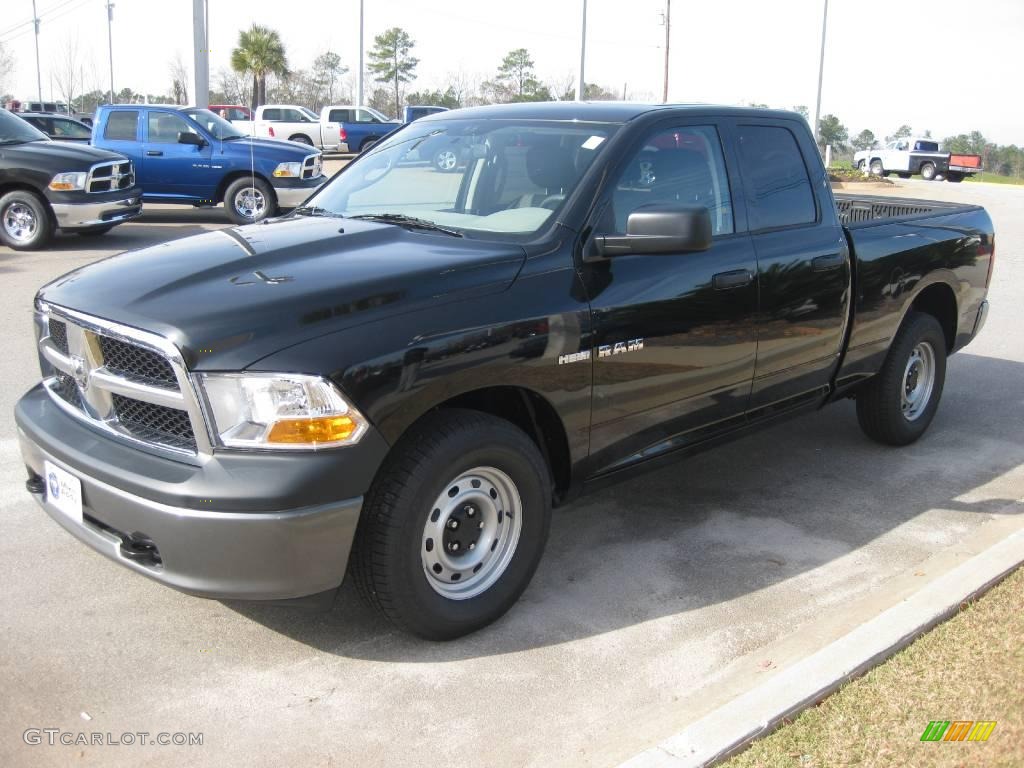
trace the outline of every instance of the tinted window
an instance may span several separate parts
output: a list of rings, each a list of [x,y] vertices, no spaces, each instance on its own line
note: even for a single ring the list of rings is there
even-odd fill
[[[40,117],[33,116],[22,118],[41,131],[49,135],[52,133],[52,127],[50,119]]]
[[[816,207],[807,171],[796,139],[788,129],[771,126],[748,126],[739,127],[740,155],[745,181],[752,193],[751,229],[765,229],[809,223],[816,220]]]
[[[289,122],[301,122],[308,121],[309,117],[297,110],[290,109],[282,110],[282,119]]]
[[[916,142],[914,147],[915,151],[930,152],[938,152],[939,146],[937,142],[920,140]]]
[[[611,213],[606,213],[605,227],[613,226],[616,233],[625,233],[628,216],[639,207],[651,204],[701,205],[708,208],[711,215],[713,234],[718,235],[732,233],[734,228],[731,200],[720,140],[715,128],[708,126],[688,126],[662,131],[651,137],[631,159],[614,188],[611,204]]]
[[[281,109],[265,109],[262,114],[264,120],[272,121],[281,120]]]
[[[120,140],[133,141],[136,139],[139,111],[116,111],[110,113],[104,131],[104,138],[108,140]]]
[[[351,114],[351,110],[343,109],[333,109],[329,111],[329,116],[328,118],[330,122],[352,122]]]
[[[228,119],[233,121],[234,120],[249,120],[249,114],[244,110],[236,108],[228,109]]]
[[[53,136],[81,139],[86,139],[91,137],[91,132],[89,128],[75,121],[66,119],[55,118],[53,121]]]
[[[183,118],[179,115],[165,112],[148,112],[148,142],[153,143],[178,143],[178,133],[196,133],[195,129]]]

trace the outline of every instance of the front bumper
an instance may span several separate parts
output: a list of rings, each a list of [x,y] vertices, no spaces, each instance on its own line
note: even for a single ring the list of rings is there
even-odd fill
[[[141,194],[135,193],[117,199],[93,202],[72,202],[62,203],[50,202],[60,230],[70,230],[117,224],[140,216],[142,212],[142,201]]]
[[[280,208],[289,209],[297,207],[303,203],[326,182],[327,177],[322,175],[313,179],[303,180],[287,179],[275,179],[272,185]]]
[[[343,579],[362,504],[362,496],[338,496],[339,502],[323,500],[336,491],[326,487],[329,473],[342,474],[322,460],[325,453],[270,458],[254,454],[219,458],[216,454],[201,465],[192,465],[144,453],[98,434],[63,414],[39,386],[19,400],[15,413],[21,450],[35,499],[51,517],[82,542],[116,562],[161,583],[198,596],[227,599],[278,600],[305,597],[337,588]],[[45,461],[70,473],[80,480],[83,511],[81,522],[61,512],[47,498]],[[270,486],[261,481],[266,476],[278,494],[267,507]],[[141,543],[155,548],[155,558],[137,547]],[[290,497],[299,502],[294,506],[281,501]]]

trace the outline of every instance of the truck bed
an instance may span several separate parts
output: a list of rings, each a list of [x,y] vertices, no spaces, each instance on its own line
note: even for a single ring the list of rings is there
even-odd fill
[[[896,221],[907,221],[931,216],[965,212],[980,207],[974,205],[931,200],[924,200],[883,196],[871,196],[836,192],[835,197],[840,218],[843,225],[851,229],[859,228],[877,223],[892,223]]]

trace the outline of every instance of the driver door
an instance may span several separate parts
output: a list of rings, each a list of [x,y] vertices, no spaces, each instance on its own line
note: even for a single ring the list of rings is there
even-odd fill
[[[209,138],[204,136],[205,146],[178,143],[179,133],[189,133],[202,135],[192,123],[179,113],[169,110],[147,110],[143,128],[144,132],[141,168],[137,170],[140,185],[146,195],[185,199],[213,204],[219,172],[211,167],[212,148]]]

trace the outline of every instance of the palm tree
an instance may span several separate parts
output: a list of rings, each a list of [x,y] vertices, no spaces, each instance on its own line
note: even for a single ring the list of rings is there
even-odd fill
[[[240,31],[237,47],[231,52],[231,68],[242,74],[249,74],[253,77],[252,109],[266,102],[266,81],[269,73],[282,77],[287,76],[288,72],[286,53],[278,32],[263,26],[254,24],[247,30]]]

